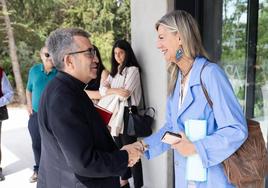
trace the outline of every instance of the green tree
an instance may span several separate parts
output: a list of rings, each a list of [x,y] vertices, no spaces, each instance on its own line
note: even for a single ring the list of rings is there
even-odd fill
[[[91,40],[100,50],[105,65],[109,70],[110,64],[111,50],[115,40],[123,38],[130,41],[130,0],[125,0],[118,4],[118,0],[79,0],[75,1],[71,0],[8,0],[7,5],[9,11],[15,38],[17,49],[19,62],[21,70],[24,86],[26,85],[27,77],[29,68],[35,63],[39,61],[39,50],[44,44],[46,38],[50,32],[58,28],[67,27],[79,27],[84,29],[91,33]],[[11,61],[8,54],[8,45],[2,41],[5,41],[3,33],[0,28],[0,64],[5,67],[9,74],[9,78],[13,84],[14,76],[10,70],[12,70]]]
[[[16,86],[18,96],[19,100],[21,103],[25,103],[26,102],[26,98],[21,75],[20,66],[18,62],[17,51],[15,43],[14,33],[11,24],[9,15],[5,0],[0,0],[0,2],[2,6],[2,16],[4,19],[5,30],[2,31],[6,31],[6,38],[8,41],[9,54],[11,59],[12,67],[12,68],[14,75]]]
[[[62,27],[67,27],[74,26],[83,28],[91,33],[92,37],[91,36],[92,41],[95,45],[99,47],[102,57],[103,61],[105,65],[109,70],[110,67],[110,59],[112,47],[113,43],[117,40],[123,38],[130,41],[130,1],[128,0],[118,5],[115,0],[108,0],[104,1],[100,0],[82,0],[75,2],[68,0],[62,0],[61,2],[64,4],[65,8],[63,9],[64,19]]]

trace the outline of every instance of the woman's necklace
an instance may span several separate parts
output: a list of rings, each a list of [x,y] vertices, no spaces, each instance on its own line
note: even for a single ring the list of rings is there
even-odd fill
[[[183,72],[181,72],[181,84],[184,85],[187,78],[190,72],[191,68],[187,71],[187,72],[183,74]]]
[[[195,61],[189,58],[186,60],[182,61],[182,60],[177,63],[178,66],[182,74],[183,78],[185,78],[187,76],[191,69],[193,65],[194,62]]]
[[[184,62],[178,63],[179,68],[181,72],[181,83],[180,98],[180,103],[181,105],[183,100],[184,94],[185,83],[187,79],[193,65],[194,61],[190,61],[192,62]]]

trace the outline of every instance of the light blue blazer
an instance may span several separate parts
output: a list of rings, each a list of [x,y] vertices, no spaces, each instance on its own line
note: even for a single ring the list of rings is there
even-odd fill
[[[213,103],[213,110],[209,105],[200,84],[200,72],[202,67],[208,60],[202,57],[197,57],[192,67],[187,94],[180,109],[178,108],[180,93],[180,85],[181,75],[179,74],[173,95],[168,97],[167,102],[166,120],[164,125],[159,131],[144,139],[145,143],[149,145],[149,149],[145,152],[145,156],[150,159],[161,154],[170,149],[170,145],[161,142],[161,138],[166,131],[178,132],[180,131],[185,132],[184,123],[185,121],[190,119],[201,120],[207,120],[207,136],[203,139],[194,142],[195,147],[197,152],[201,158],[203,166],[207,169],[207,181],[203,182],[195,182],[197,188],[234,188],[233,184],[229,184],[225,175],[224,174],[222,162],[238,149],[240,147],[247,137],[248,133],[246,122],[240,105],[237,100],[230,83],[225,73],[217,64],[211,63],[206,66],[202,73],[202,80],[206,88]],[[185,175],[186,158],[182,156],[174,149],[175,186],[177,188],[187,188],[187,182]]]

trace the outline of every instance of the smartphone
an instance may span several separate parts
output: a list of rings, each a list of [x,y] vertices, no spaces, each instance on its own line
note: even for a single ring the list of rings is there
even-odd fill
[[[161,139],[162,142],[166,143],[171,145],[177,143],[181,140],[182,136],[180,134],[171,132],[170,131],[166,131],[162,138]]]

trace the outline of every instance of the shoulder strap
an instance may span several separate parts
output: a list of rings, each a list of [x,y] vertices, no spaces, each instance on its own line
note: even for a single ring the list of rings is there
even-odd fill
[[[208,62],[206,63],[202,66],[202,68],[200,72],[200,81],[203,92],[211,108],[213,108],[213,103],[209,96],[207,91],[203,83],[201,76],[204,69],[209,63]]]
[[[142,98],[143,108],[145,111],[146,107],[144,94],[143,85],[141,74],[140,72],[140,82],[141,86]]]
[[[145,100],[143,87],[141,74],[139,71],[140,81],[141,86],[142,98],[143,108],[145,111],[146,107]],[[128,106],[131,106],[131,97],[129,97],[127,101],[128,101]]]

